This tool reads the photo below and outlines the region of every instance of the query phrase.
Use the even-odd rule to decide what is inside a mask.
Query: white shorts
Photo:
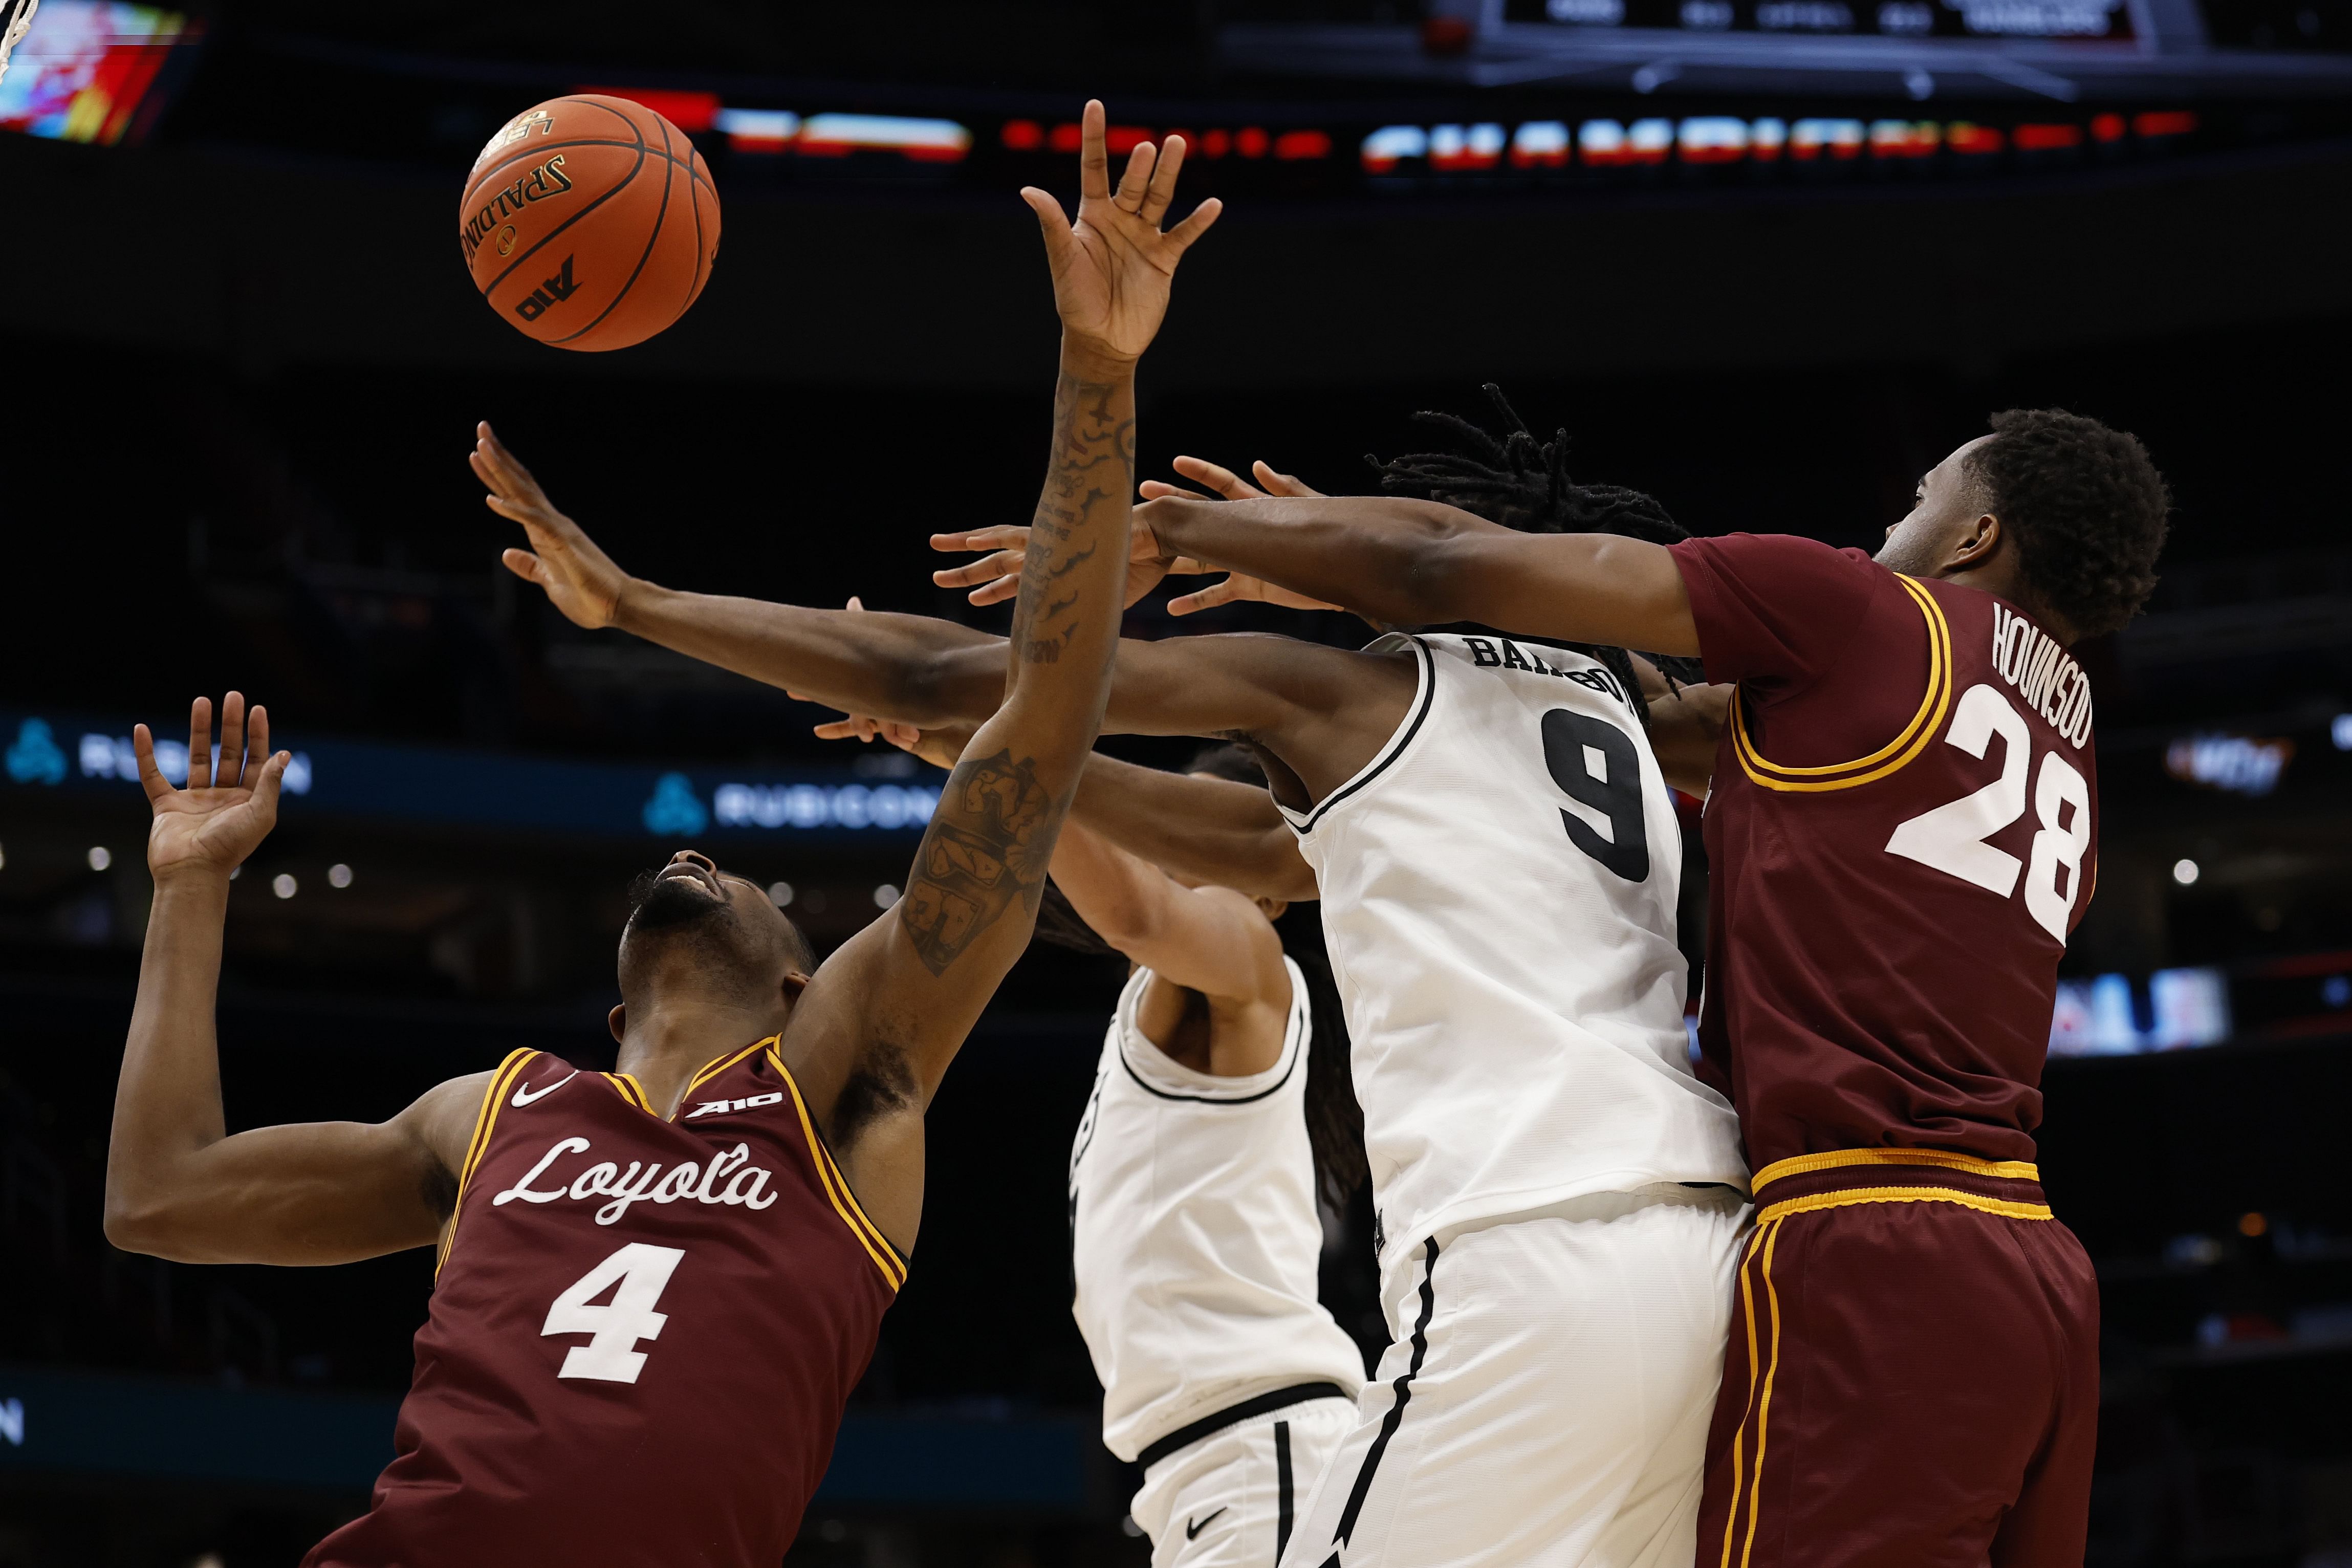
[[[1194,1442],[1150,1466],[1130,1506],[1131,1516],[1153,1543],[1152,1568],[1274,1568],[1297,1518],[1297,1504],[1306,1498],[1340,1443],[1357,1426],[1357,1406],[1344,1397],[1322,1397],[1253,1416]]]
[[[1529,1215],[1465,1226],[1423,1241],[1389,1284],[1393,1342],[1358,1402],[1357,1422],[1306,1505],[1283,1562],[1291,1568],[1687,1568],[1694,1559],[1706,1438],[1717,1392],[1748,1205],[1736,1191],[1675,1186],[1587,1196]]]

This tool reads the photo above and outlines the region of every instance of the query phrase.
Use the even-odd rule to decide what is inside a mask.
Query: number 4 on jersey
[[[1885,848],[2008,899],[2016,887],[2021,868],[2025,873],[2024,900],[2029,914],[2059,942],[2066,942],[2068,919],[2080,889],[2081,866],[2090,840],[2089,788],[2080,773],[2053,751],[2043,755],[2032,795],[2039,825],[2025,863],[1986,841],[2024,815],[2031,735],[2024,717],[1993,687],[1979,682],[1961,696],[1945,736],[1946,742],[1973,757],[1983,759],[1994,736],[2002,742],[2001,773],[1995,780],[1977,791],[1898,824]]]
[[[560,1294],[550,1307],[541,1335],[589,1333],[589,1343],[571,1349],[558,1373],[559,1377],[635,1384],[648,1357],[634,1348],[636,1342],[658,1339],[668,1316],[654,1309],[684,1254],[682,1249],[634,1242],[616,1250]],[[614,1293],[609,1304],[594,1305],[594,1299],[609,1289]]]

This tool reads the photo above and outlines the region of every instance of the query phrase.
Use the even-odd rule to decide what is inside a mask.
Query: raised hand
[[[541,586],[555,607],[573,623],[592,630],[612,625],[627,575],[567,516],[557,510],[527,468],[498,440],[488,423],[478,424],[478,442],[468,459],[474,472],[489,491],[485,502],[492,510],[523,526],[532,549],[508,548],[501,552],[502,563],[518,576]]]
[[[969,602],[982,606],[1012,599],[1017,591],[1028,534],[1026,526],[1002,525],[932,535],[931,547],[940,552],[985,551],[981,559],[932,574],[935,584],[967,588]],[[1167,498],[1207,500],[1200,491],[1150,479],[1138,488],[1146,503],[1134,516],[1125,602],[1133,605],[1167,575],[1203,575],[1218,570],[1189,558],[1166,556],[1150,526],[1150,501]],[[1226,500],[1320,496],[1314,489],[1259,460],[1253,468],[1264,489],[1252,485],[1223,467],[1195,458],[1178,457],[1176,471]],[[1169,601],[1171,615],[1187,615],[1232,602],[1256,601],[1290,608],[1330,611],[1338,606],[1242,574],[1232,574],[1216,584]]]
[[[147,850],[151,873],[159,883],[178,873],[211,871],[225,876],[249,856],[275,824],[281,781],[291,754],[268,752],[267,710],[256,704],[248,718],[242,694],[231,691],[222,703],[222,745],[217,765],[213,759],[211,734],[213,710],[209,698],[197,697],[191,707],[187,786],[177,789],[163,777],[156,763],[151,731],[143,722],[134,727],[133,739],[141,781],[153,810]]]
[[[1116,193],[1109,184],[1104,109],[1099,100],[1088,100],[1083,117],[1080,205],[1074,224],[1051,194],[1031,186],[1020,194],[1041,220],[1067,350],[1076,350],[1107,368],[1134,362],[1149,345],[1165,313],[1173,272],[1182,253],[1217,219],[1222,204],[1213,198],[1205,201],[1172,230],[1160,231],[1186,150],[1181,136],[1170,136],[1159,149],[1148,141],[1134,147]]]
[[[940,586],[969,588],[968,600],[977,606],[1010,601],[1017,595],[1030,532],[1029,525],[998,525],[986,528],[933,534],[929,541],[932,549],[944,552],[976,551],[987,552],[979,560],[934,572],[933,582]],[[1140,509],[1134,515],[1123,604],[1131,606],[1171,571],[1207,570],[1189,563],[1172,563],[1163,557]]]
[[[1307,610],[1339,610],[1339,606],[1244,574],[1233,573],[1215,584],[1170,600],[1168,609],[1171,616],[1185,616],[1229,603],[1253,601]],[[1317,497],[1322,495],[1293,476],[1280,473],[1260,459],[1252,466],[1259,486],[1254,486],[1223,467],[1194,458],[1181,455],[1173,461],[1176,471],[1226,500],[1260,499],[1266,496]],[[1147,479],[1138,489],[1145,501],[1170,497],[1205,499],[1200,493],[1161,481]],[[1167,568],[1172,574],[1195,574],[1213,570],[1181,557]]]

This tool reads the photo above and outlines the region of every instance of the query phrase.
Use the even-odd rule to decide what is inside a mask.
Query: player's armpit
[[[492,1074],[479,1073],[443,1082],[389,1121],[295,1123],[249,1130],[172,1155],[129,1162],[120,1149],[110,1164],[105,1216],[106,1237],[116,1247],[185,1263],[236,1263],[310,1266],[353,1261],[434,1243],[450,1214],[473,1121]]]
[[[1688,795],[1704,798],[1709,791],[1719,742],[1737,689],[1729,685],[1693,685],[1649,700],[1649,738],[1667,784]]]

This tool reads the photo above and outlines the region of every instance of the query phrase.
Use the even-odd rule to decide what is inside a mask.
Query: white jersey
[[[1378,1210],[1382,1270],[1444,1226],[1541,1208],[1575,1196],[1667,1182],[1748,1184],[1732,1107],[1691,1073],[1683,1016],[1687,967],[1675,942],[1682,840],[1671,797],[1641,727],[1605,667],[1587,656],[1496,637],[1424,635],[1381,638],[1372,651],[1411,650],[1420,671],[1415,699],[1397,731],[1370,763],[1307,813],[1285,810],[1318,879],[1327,940],[1353,1042],[1353,1070]]]
[[[1304,1110],[1310,1026],[1306,984],[1286,958],[1293,997],[1280,1059],[1264,1073],[1240,1079],[1199,1073],[1171,1059],[1139,1032],[1134,1016],[1151,971],[1139,968],[1128,983],[1108,1031],[1096,1084],[1074,1145],[1069,1178],[1076,1320],[1105,1391],[1104,1444],[1129,1463],[1151,1444],[1195,1421],[1261,1394],[1309,1383],[1332,1383],[1351,1399],[1364,1381],[1361,1353],[1317,1300],[1321,1231]]]

